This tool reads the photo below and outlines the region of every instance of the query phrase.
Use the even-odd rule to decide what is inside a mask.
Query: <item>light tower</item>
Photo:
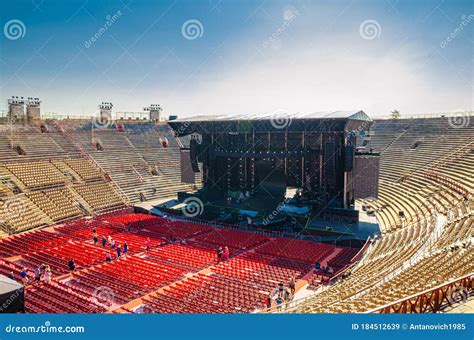
[[[163,110],[159,104],[151,104],[150,106],[146,107],[144,107],[144,111],[148,111],[150,116],[151,117],[149,117],[151,121],[160,121],[160,114],[162,110]]]
[[[112,119],[112,110],[113,104],[110,102],[102,102],[99,106],[100,111],[99,118],[101,123],[106,123],[111,121]]]
[[[41,118],[40,107],[41,102],[39,98],[28,97],[27,101],[25,102],[26,106],[26,115],[27,121],[35,120]]]
[[[8,99],[8,117],[10,122],[15,122],[21,120],[23,120],[25,116],[25,103],[26,103],[23,97],[13,96],[12,95],[12,99]]]

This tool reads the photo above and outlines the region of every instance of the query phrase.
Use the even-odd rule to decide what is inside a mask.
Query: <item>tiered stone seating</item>
[[[82,211],[79,207],[79,203],[74,198],[70,191],[66,188],[38,191],[31,192],[26,194],[28,198],[55,222],[70,218],[81,216]]]
[[[52,163],[45,161],[40,161],[38,162],[33,162],[15,163],[6,165],[6,168],[23,183],[26,187],[30,188],[49,187],[53,186],[64,185],[67,179],[58,170]]]
[[[99,182],[97,183],[85,184],[81,184],[74,186],[74,189],[94,211],[98,210],[102,210],[108,208],[120,207],[124,205],[123,201],[113,188],[108,183],[104,182]]]
[[[65,162],[68,166],[84,180],[87,181],[91,180],[95,180],[103,178],[101,174],[87,159],[66,159]]]
[[[186,191],[192,189],[191,185],[181,183],[180,174],[180,151],[174,137],[166,126],[147,124],[124,124],[125,132],[119,132],[114,129],[106,129],[94,130],[94,141],[99,142],[104,150],[97,150],[92,144],[92,134],[87,128],[79,129],[73,129],[68,133],[74,141],[79,144],[84,151],[90,154],[99,165],[118,185],[127,196],[132,204],[145,200],[175,196],[177,191]],[[166,139],[170,145],[163,149],[162,141]],[[159,175],[153,175],[151,170],[156,170]],[[197,185],[199,185],[199,175],[197,175]]]
[[[39,227],[48,225],[52,222],[28,197],[23,194],[21,194],[5,200],[0,200],[0,229],[7,233],[11,233],[20,232]]]

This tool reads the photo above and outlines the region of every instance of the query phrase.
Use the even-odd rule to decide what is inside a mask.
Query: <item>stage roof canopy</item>
[[[270,114],[254,115],[256,114],[238,115],[219,115],[197,116],[168,122],[175,132],[177,136],[183,136],[195,133],[203,134],[208,133],[225,133],[234,132],[241,133],[253,130],[257,132],[282,132],[287,131],[291,132],[312,131],[343,131],[358,130],[360,131],[369,129],[373,121],[363,110],[354,110],[352,111],[318,112],[306,113],[288,113],[284,111],[276,111]]]

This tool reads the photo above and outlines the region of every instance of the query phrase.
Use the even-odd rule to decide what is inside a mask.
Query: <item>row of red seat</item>
[[[212,270],[222,275],[251,283],[257,286],[268,293],[275,289],[278,283],[283,282],[286,286],[292,277],[299,279],[311,270],[312,266],[307,263],[299,262],[282,258],[277,258],[255,253],[245,253],[245,254],[235,257],[228,261],[221,263]]]
[[[146,251],[147,245],[147,239],[150,238],[150,247],[151,249],[155,248],[160,245],[163,245],[166,241],[155,234],[142,234],[131,232],[123,232],[117,233],[111,236],[114,240],[116,246],[120,245],[123,251],[123,243],[127,242],[129,253],[132,254]],[[99,239],[99,243],[101,242]]]
[[[97,302],[95,298],[85,296],[79,292],[53,281],[33,286],[29,285],[25,292],[25,308],[28,313],[104,313],[107,309]]]
[[[195,238],[195,240],[200,242],[213,244],[223,246],[227,246],[230,248],[243,250],[251,248],[257,246],[266,242],[269,240],[268,236],[263,235],[244,231],[232,230],[231,229],[215,228],[212,232],[201,235]]]
[[[115,225],[111,224],[107,224],[104,222],[94,221],[92,222],[88,221],[83,220],[71,223],[55,228],[55,230],[63,234],[79,239],[86,240],[93,240],[93,230],[95,229],[97,233],[99,240],[103,236],[107,237],[116,233],[123,232],[125,228]]]
[[[95,268],[94,270],[102,273],[106,273],[110,275],[116,280],[122,280],[126,282],[139,285],[143,290],[156,289],[173,282],[183,277],[187,272],[187,270],[167,264],[149,259],[143,258],[136,256],[131,256],[126,259],[122,258]]]
[[[155,221],[150,225],[147,226],[143,229],[153,232],[170,237],[178,239],[187,239],[202,234],[207,233],[215,229],[208,225],[197,224],[183,221],[176,221],[164,218],[157,217]]]
[[[264,244],[256,249],[256,252],[272,256],[287,258],[289,259],[313,264],[317,262],[320,262],[333,252],[337,248],[334,246],[321,243],[316,243],[303,240],[283,238],[274,238],[269,242]]]
[[[82,267],[88,267],[105,261],[108,250],[80,241],[70,241],[67,243],[58,247],[44,250],[40,252],[24,255],[20,261],[21,264],[29,269],[34,271],[35,268],[43,264],[49,265],[53,275],[60,275],[69,272],[68,261],[73,259],[77,268]]]
[[[48,231],[40,230],[42,231],[35,231],[24,233],[20,235],[15,235],[0,239],[0,255],[2,258],[11,257],[17,255],[24,254],[44,249],[58,246],[67,242],[69,238],[63,235],[59,235]]]
[[[217,255],[215,250],[198,246],[193,244],[188,244],[184,245],[180,244],[169,244],[164,247],[160,247],[149,252],[146,254],[150,257],[180,265],[193,271],[197,271],[216,263],[217,259]]]
[[[140,226],[146,226],[151,225],[156,223],[159,218],[155,216],[139,213],[123,213],[121,214],[100,216],[100,220],[108,222],[115,225],[127,226],[129,225],[134,228]]]
[[[101,303],[109,307],[113,305],[119,305],[124,304],[145,294],[152,290],[146,290],[136,283],[130,282],[123,280],[119,280],[114,276],[108,273],[92,270],[91,271],[72,274],[74,278],[63,283],[66,285],[82,292],[85,296],[95,296],[99,301]]]
[[[341,249],[341,250],[335,257],[328,261],[328,266],[332,267],[335,273],[339,271],[347,265],[354,256],[358,253],[359,249],[349,248],[344,248],[346,247],[342,248]]]
[[[249,313],[253,311],[257,308],[262,308],[264,303],[265,293],[259,291],[257,287],[242,281],[238,281],[217,275],[199,275],[187,279],[165,288],[163,292],[160,292],[144,300],[148,311],[156,313]]]

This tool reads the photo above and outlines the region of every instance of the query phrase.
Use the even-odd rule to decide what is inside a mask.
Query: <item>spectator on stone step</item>
[[[110,262],[111,260],[111,256],[110,252],[107,252],[106,255],[106,259],[105,260],[106,262]]]
[[[218,262],[220,262],[222,258],[223,254],[223,249],[220,245],[217,251],[217,254]]]
[[[115,248],[115,241],[112,237],[110,243],[111,244],[111,248]]]
[[[105,236],[102,236],[102,243],[103,247],[105,247],[107,242],[107,240]]]
[[[229,258],[229,250],[227,246],[224,247],[223,257],[224,261],[227,261]]]

